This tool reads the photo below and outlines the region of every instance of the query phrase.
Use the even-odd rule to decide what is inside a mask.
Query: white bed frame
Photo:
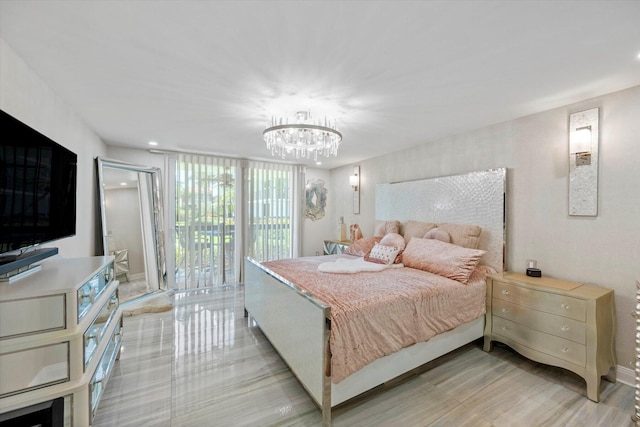
[[[259,263],[247,257],[245,261],[245,312],[254,318],[265,335],[322,411],[323,425],[331,426],[331,408],[376,387],[483,336],[484,316],[452,330],[377,360],[337,384],[331,383],[330,370],[329,340],[331,327],[331,308],[294,284],[265,268]],[[505,213],[506,169],[502,168],[453,176],[380,185],[376,186],[376,219],[405,221],[410,220],[472,224],[483,227],[479,247],[488,251],[480,262],[501,272],[504,265],[506,218]]]

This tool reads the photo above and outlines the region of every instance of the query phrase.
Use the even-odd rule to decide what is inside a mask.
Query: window
[[[263,162],[246,161],[208,156],[179,154],[176,165],[176,205],[175,209],[176,285],[179,289],[191,289],[241,281],[242,262],[245,255],[260,261],[299,256],[301,205],[304,177],[304,172],[301,167]]]

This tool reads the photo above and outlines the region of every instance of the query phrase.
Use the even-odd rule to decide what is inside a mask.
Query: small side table
[[[345,249],[353,243],[351,241],[329,240],[324,240],[323,247],[325,255],[336,254],[340,254],[344,253]]]

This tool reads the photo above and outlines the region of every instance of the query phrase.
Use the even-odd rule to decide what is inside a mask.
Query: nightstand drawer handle
[[[569,330],[570,329],[568,325],[565,325],[560,328],[561,330],[561,331],[565,332]]]
[[[569,352],[569,348],[565,347],[563,347],[562,350],[563,353],[567,353]]]
[[[563,309],[568,310],[570,309],[568,308],[570,308],[568,304],[562,303],[561,306]]]
[[[510,311],[510,310],[506,308],[502,308],[501,311],[503,313],[509,313]]]
[[[509,326],[504,325],[500,328],[504,331],[507,331],[511,329]]]
[[[503,289],[501,293],[504,295],[509,295],[509,291],[505,289]]]

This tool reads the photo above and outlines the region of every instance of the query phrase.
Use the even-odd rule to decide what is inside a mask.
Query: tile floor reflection
[[[217,287],[176,293],[173,311],[124,318],[123,353],[115,366],[94,420],[94,426],[321,426],[321,413],[252,320],[244,317],[243,285],[228,285]],[[587,400],[584,381],[572,373],[532,362],[497,344],[491,353],[483,352],[479,343],[473,343],[429,363],[422,373],[393,387],[353,401],[333,410],[334,426],[589,426],[632,427],[633,391],[629,386],[603,381],[600,404]]]

